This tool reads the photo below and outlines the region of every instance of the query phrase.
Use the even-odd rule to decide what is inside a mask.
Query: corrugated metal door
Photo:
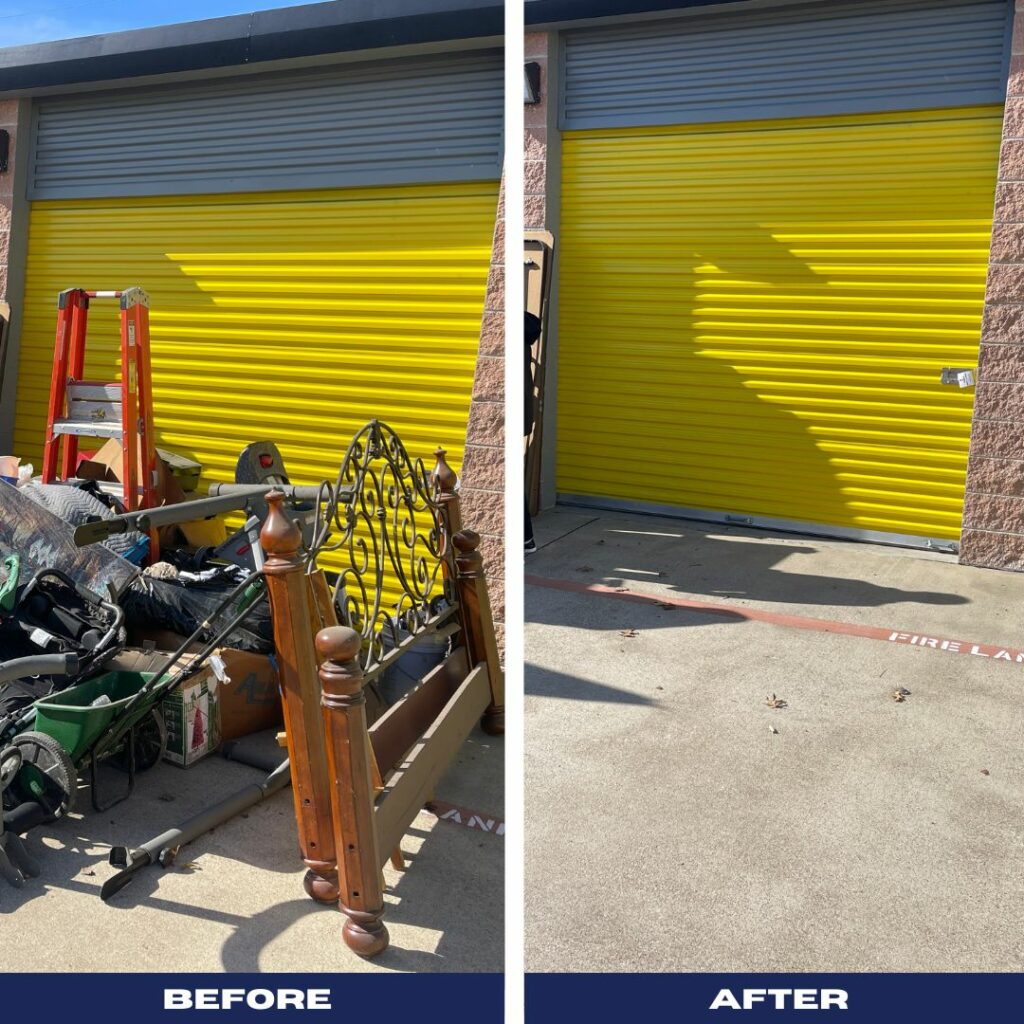
[[[32,204],[15,437],[17,454],[39,464],[50,372],[56,294],[65,287],[117,288],[140,283],[151,295],[155,413],[159,445],[202,461],[212,479],[233,479],[234,461],[244,444],[263,437],[277,441],[297,482],[333,478],[351,434],[369,418],[380,417],[393,425],[416,455],[427,456],[438,442],[449,447],[457,465],[463,450],[497,199],[497,182],[214,196],[47,201]],[[95,302],[91,314],[88,374],[109,375],[115,362],[116,304]]]
[[[758,76],[743,60],[727,61],[729,37],[705,31],[703,55],[720,70],[716,84],[749,119],[729,121],[723,104],[692,108],[692,123],[644,126],[688,97],[694,69],[686,62],[668,87],[665,67],[641,61],[634,38],[670,50],[703,22],[695,17],[671,27],[620,28],[627,43],[606,127],[564,132],[559,323],[557,486],[561,500],[914,543],[959,538],[973,395],[939,383],[943,366],[976,366],[1001,126],[1001,104],[770,119],[773,100],[759,95]],[[986,0],[942,5],[905,2],[884,6],[897,13],[889,39],[878,3],[822,4],[822,39],[841,50],[842,35],[872,70],[896,60],[901,24],[936,7],[941,15],[987,14],[990,39],[966,32],[962,47],[973,94],[999,98],[1005,4]],[[825,107],[864,93],[864,76],[829,89],[826,70],[818,94],[808,93],[807,61],[818,68],[817,54],[791,55],[790,93],[781,84],[786,66],[770,81],[776,98],[803,93]],[[593,124],[585,88],[571,79],[586,66],[571,40],[563,124]],[[774,12],[784,23],[759,50],[756,30],[739,41],[769,67],[774,46],[814,9]],[[872,52],[844,14],[874,16],[870,32],[888,41]],[[935,74],[923,73],[929,88],[899,94],[908,106],[934,97]],[[947,19],[940,19],[950,66],[959,46]],[[750,12],[754,29],[769,30],[772,14]],[[578,38],[608,45],[605,28]],[[724,28],[742,26],[739,11],[728,22],[707,20]],[[805,24],[800,39],[816,38]]]
[[[694,6],[681,18],[615,24],[565,33],[562,127],[577,129],[612,126],[713,122],[974,105],[1002,101],[1007,62],[1011,7],[1007,0],[826,0],[818,3],[792,2],[754,8],[731,3],[712,13]]]
[[[94,198],[172,194],[201,194],[490,179],[500,176],[503,97],[501,52],[489,50],[295,70],[105,92],[86,92],[40,99],[34,106],[28,189],[30,199]]]

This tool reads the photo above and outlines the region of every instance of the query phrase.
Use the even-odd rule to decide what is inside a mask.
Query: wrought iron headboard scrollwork
[[[313,899],[338,906],[346,919],[341,933],[348,947],[366,958],[382,952],[388,945],[381,867],[388,858],[401,863],[401,840],[477,723],[494,737],[504,732],[504,680],[478,532],[463,526],[456,477],[440,448],[432,472],[410,455],[392,429],[375,419],[360,430],[346,452],[335,482],[323,484],[315,507],[293,510],[313,514],[312,543],[303,548],[303,530],[285,510],[284,490],[266,493],[268,511],[259,536],[266,558],[263,573],[271,610],[299,845],[307,870],[303,888]],[[414,684],[370,722],[364,689],[425,634],[452,639],[406,669]]]
[[[358,632],[364,641],[359,659],[368,680],[376,676],[418,637],[426,633],[455,632],[458,601],[454,583],[456,572],[453,526],[446,513],[444,495],[455,491],[455,476],[445,461],[445,450],[436,449],[437,466],[429,473],[421,458],[413,459],[394,430],[379,420],[371,420],[354,436],[342,461],[335,484],[324,482],[320,488],[308,566],[313,573],[320,558],[333,553],[331,569],[338,573],[332,594],[340,622]],[[398,592],[397,600],[385,602],[385,591]]]

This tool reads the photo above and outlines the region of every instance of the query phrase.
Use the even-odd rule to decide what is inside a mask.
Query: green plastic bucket
[[[153,678],[154,673],[130,671],[117,671],[106,673],[35,703],[36,719],[33,728],[55,739],[76,762],[86,754],[115,718],[144,685]],[[92,702],[102,695],[110,697],[110,703],[92,707]],[[137,712],[149,706],[144,700],[132,715],[133,720],[143,716]]]

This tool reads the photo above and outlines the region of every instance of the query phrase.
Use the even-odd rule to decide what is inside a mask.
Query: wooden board
[[[405,832],[431,794],[434,787],[490,702],[490,689],[486,666],[480,663],[467,676],[441,712],[388,781],[375,806],[375,821],[379,852],[386,859],[390,850],[398,847]]]
[[[403,757],[424,733],[452,697],[470,669],[466,648],[460,647],[454,650],[443,663],[430,671],[416,688],[388,709],[386,713],[370,727],[369,731],[374,752],[381,771],[385,775],[397,766]]]

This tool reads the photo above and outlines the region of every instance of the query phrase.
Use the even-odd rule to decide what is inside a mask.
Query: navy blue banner
[[[0,974],[0,1019],[6,1021],[65,1020],[80,1024],[108,1024],[131,1021],[147,1024],[157,1021],[173,1024],[229,1018],[262,1021],[285,1018],[311,1021],[364,1020],[379,1024],[478,1024],[503,1020],[504,977],[496,974]],[[11,929],[7,939],[15,941],[16,929]]]
[[[526,977],[526,1021],[530,1024],[565,1024],[567,1017],[591,1024],[629,1024],[650,1018],[687,1024],[691,1022],[772,1021],[783,1022],[822,1019],[838,1024],[883,1024],[890,1023],[966,1024],[1024,1020],[1024,974],[768,974],[764,975],[710,974],[531,974]]]

